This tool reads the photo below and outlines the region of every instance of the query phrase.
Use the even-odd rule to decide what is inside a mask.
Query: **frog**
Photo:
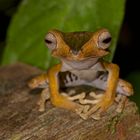
[[[108,29],[102,28],[93,32],[85,31],[67,32],[63,32],[57,29],[53,29],[48,31],[45,37],[45,43],[50,52],[52,56],[58,58],[61,62],[51,67],[44,73],[34,78],[29,81],[28,86],[32,89],[39,87],[44,89],[41,94],[41,97],[38,103],[40,107],[40,111],[45,111],[45,103],[49,98],[52,104],[57,107],[73,111],[79,115],[84,119],[87,119],[95,113],[101,114],[107,111],[114,101],[117,94],[121,98],[127,99],[125,98],[134,94],[134,92],[132,84],[124,80],[119,77],[119,73],[120,69],[118,65],[111,62],[104,61],[104,57],[110,54],[109,48],[111,44],[112,40],[112,36]],[[85,105],[79,104],[73,100],[69,100],[68,96],[64,96],[63,94],[60,94],[60,89],[61,85],[65,87],[69,87],[83,85],[87,85],[104,91],[103,95],[97,103],[90,109],[85,109]],[[62,76],[65,73],[64,79],[59,77],[60,72]]]

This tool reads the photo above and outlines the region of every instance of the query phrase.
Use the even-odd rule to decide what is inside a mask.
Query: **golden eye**
[[[106,49],[110,46],[111,40],[111,34],[107,31],[103,31],[105,32],[100,33],[98,37],[98,43],[97,44],[98,48],[105,49]]]
[[[51,33],[48,33],[45,38],[45,42],[47,46],[50,50],[54,50],[55,49],[57,45],[57,41],[55,36]]]

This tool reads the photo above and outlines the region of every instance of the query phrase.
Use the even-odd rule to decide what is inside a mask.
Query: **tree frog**
[[[111,35],[108,30],[103,28],[93,32],[79,31],[81,32],[62,32],[58,30],[54,29],[49,31],[48,32],[45,38],[45,42],[48,48],[51,52],[52,56],[56,57],[60,59],[61,63],[58,64],[48,69],[47,73],[43,74],[32,79],[29,83],[29,87],[33,88],[40,87],[44,88],[41,95],[40,106],[40,110],[44,111],[45,107],[45,101],[49,98],[54,106],[64,108],[70,110],[79,114],[85,119],[92,115],[93,113],[97,111],[101,113],[107,110],[111,106],[115,99],[116,94],[124,96],[129,96],[133,94],[133,88],[131,84],[119,78],[119,66],[116,64],[110,63],[103,60],[103,57],[110,53],[108,49],[110,45],[111,41]],[[99,102],[92,108],[90,110],[84,111],[84,106],[80,104],[70,100],[67,97],[60,94],[59,91],[62,83],[65,87],[75,86],[82,85],[87,85],[92,86],[99,89],[104,90],[104,93]],[[59,77],[59,73],[63,73],[67,72],[67,73],[64,77],[63,82],[60,81]]]

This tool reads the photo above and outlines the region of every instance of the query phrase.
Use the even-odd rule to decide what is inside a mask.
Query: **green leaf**
[[[56,62],[50,55],[50,53],[45,46],[44,42],[44,38],[47,31],[52,28],[56,28],[63,31],[90,31],[94,31],[100,28],[108,28],[110,31],[113,37],[111,48],[111,55],[107,59],[111,62],[115,49],[116,43],[118,36],[124,13],[124,6],[125,0],[116,0],[118,1],[110,0],[107,1],[103,0],[46,0],[23,0],[19,7],[17,12],[13,18],[8,32],[7,39],[7,45],[2,62],[4,64],[15,63],[16,61],[20,61],[34,65],[42,68],[46,68]]]

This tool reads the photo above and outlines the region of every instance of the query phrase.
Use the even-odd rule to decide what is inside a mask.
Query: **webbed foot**
[[[77,113],[78,115],[79,111],[80,113],[82,109],[83,111],[83,106],[70,100],[69,100],[67,96],[64,96],[60,94],[60,95],[56,97],[58,98],[55,98],[51,99],[51,101],[54,106],[66,109],[70,110]]]
[[[111,99],[112,100],[109,99],[104,95],[99,102],[90,109],[88,110],[90,111],[88,111],[83,115],[87,118],[92,117],[92,118],[97,120],[101,118],[100,117],[101,113],[105,112],[111,105],[114,101],[114,98],[113,100]]]

